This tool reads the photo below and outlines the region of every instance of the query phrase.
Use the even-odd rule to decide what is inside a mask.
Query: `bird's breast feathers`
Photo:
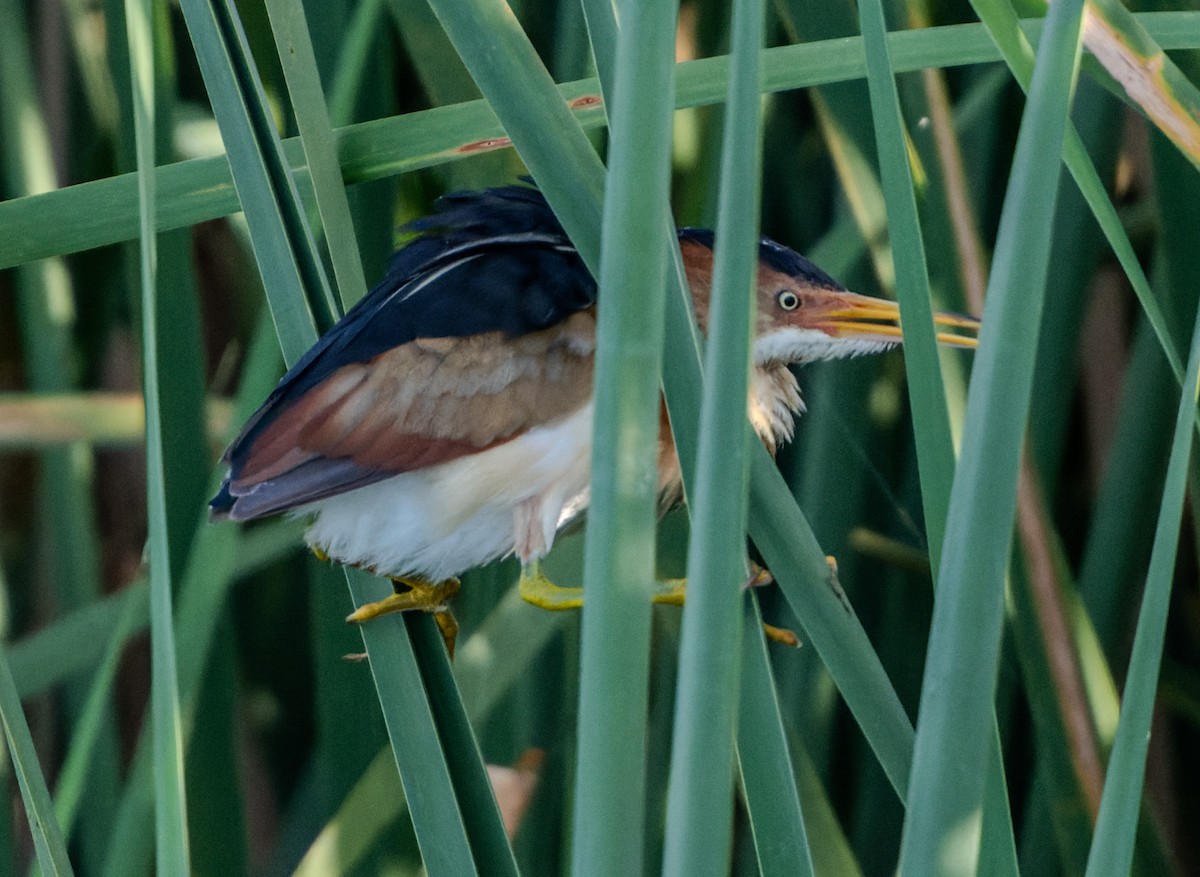
[[[511,441],[431,467],[401,474],[380,482],[300,507],[296,513],[313,516],[305,538],[334,559],[360,564],[384,575],[417,575],[436,582],[512,552],[515,546],[524,543],[529,554],[540,556],[548,549],[561,522],[586,502],[591,453],[592,407],[589,403],[554,424],[536,427]],[[514,518],[514,509],[527,509],[522,521]]]

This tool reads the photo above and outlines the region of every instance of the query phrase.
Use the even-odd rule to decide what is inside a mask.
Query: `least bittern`
[[[515,552],[522,564],[522,593],[541,606],[578,606],[578,593],[548,584],[537,568],[559,531],[588,505],[597,285],[541,194],[534,188],[514,186],[442,197],[434,214],[410,225],[419,235],[394,255],[384,279],[291,368],[226,452],[230,473],[211,504],[214,519],[249,520],[287,511],[311,519],[304,538],[322,556],[370,570],[408,586],[388,599],[359,608],[352,621],[412,608],[443,612],[462,572]],[[791,365],[882,351],[901,343],[897,304],[851,293],[798,253],[764,237],[760,243],[752,382],[747,409],[753,428],[772,451],[793,436],[794,418],[804,408]],[[713,233],[685,228],[677,232],[699,327],[707,328],[713,256]],[[681,500],[681,478],[670,427],[664,415],[659,442],[659,491],[664,509]],[[975,339],[952,330],[978,328],[970,318],[938,313],[939,342],[974,347]]]

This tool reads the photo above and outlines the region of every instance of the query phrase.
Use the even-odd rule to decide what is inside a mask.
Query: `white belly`
[[[535,429],[503,445],[421,470],[406,473],[298,508],[296,514],[316,516],[306,532],[306,541],[340,562],[360,565],[386,576],[418,576],[431,581],[440,581],[516,551],[523,561],[538,559],[549,550],[560,521],[585,502],[589,478],[593,414],[590,403],[572,415],[552,425]]]

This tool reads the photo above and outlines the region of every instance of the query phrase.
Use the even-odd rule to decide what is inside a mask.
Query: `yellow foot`
[[[764,633],[768,639],[792,648],[800,648],[800,641],[793,631],[763,622]]]
[[[460,581],[452,578],[439,583],[430,583],[417,579],[392,579],[396,592],[380,601],[364,604],[348,616],[346,620],[352,623],[361,623],[388,614],[416,609],[431,612],[444,611],[450,598],[454,596],[460,588]],[[407,590],[398,590],[403,586]]]
[[[540,569],[540,565],[535,561],[522,568],[518,583],[518,592],[525,601],[540,608],[553,611],[560,610],[580,609],[583,604],[583,588],[559,586],[550,580]]]
[[[458,579],[453,578],[437,583],[429,583],[419,579],[392,578],[393,586],[397,591],[382,600],[361,605],[346,618],[347,622],[360,623],[393,613],[416,610],[433,613],[445,641],[449,653],[452,658],[459,625],[449,609],[448,602],[459,590],[461,585]]]

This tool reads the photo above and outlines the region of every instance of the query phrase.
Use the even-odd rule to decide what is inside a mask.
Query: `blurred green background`
[[[136,184],[129,175],[103,188],[67,188],[136,170],[125,5],[114,0],[0,0],[0,427],[0,586],[6,654],[77,874],[150,874],[154,849],[148,709],[146,462],[143,447]],[[159,326],[165,497],[176,610],[191,870],[199,874],[420,874],[419,850],[392,761],[376,692],[359,633],[341,621],[352,607],[341,575],[303,551],[298,521],[208,528],[203,515],[224,443],[283,371],[246,223],[220,156],[221,138],[180,8],[154,4],[157,163],[178,165],[159,181]],[[1049,280],[1028,425],[1029,469],[1013,551],[996,705],[1018,862],[1025,875],[1084,874],[1151,548],[1179,389],[1130,283],[1073,183],[1065,178],[1056,202]],[[400,224],[425,212],[440,193],[510,183],[527,171],[504,143],[457,149],[502,134],[473,101],[481,95],[427,5],[406,0],[303,3],[333,125],[393,119],[342,137],[342,168],[366,283],[381,276]],[[916,717],[933,600],[911,417],[901,353],[801,369],[807,412],[778,464],[827,554],[911,720]],[[500,809],[517,814],[513,849],[522,874],[564,874],[569,865],[574,773],[580,618],[527,608],[509,592],[517,570],[509,561],[468,575],[454,608],[463,626],[454,668],[485,761],[508,768]],[[978,25],[912,44],[898,82],[935,306],[977,314],[1025,100],[1020,89]],[[867,81],[839,66],[850,50],[837,43],[800,72],[800,56],[773,55],[777,82],[764,97],[762,232],[803,252],[854,291],[896,297]],[[904,807],[809,643],[796,650],[768,647],[816,874],[887,875],[897,866]],[[1196,167],[1120,96],[1120,88],[1088,58],[1074,99],[1073,118],[1179,349],[1185,349],[1200,294],[1200,181]],[[1200,601],[1193,489],[1184,512],[1142,796],[1134,874],[1200,874],[1200,795]],[[719,181],[723,80],[697,67],[674,118],[672,202],[679,225],[713,226]],[[646,873],[660,863],[681,613],[655,608],[647,722]],[[557,83],[595,76],[583,10],[570,0],[517,0],[512,10]],[[777,0],[767,8],[768,47],[858,35],[854,3]],[[279,133],[294,137],[296,122],[264,4],[236,4]],[[729,52],[730,3],[700,0],[681,6],[676,60],[712,58]],[[11,761],[0,815],[0,873],[26,873],[35,855]],[[1188,77],[1200,80],[1200,12],[1143,21]],[[976,12],[964,2],[884,3],[892,29],[976,23]],[[732,874],[785,873],[764,865],[743,803],[735,805]],[[680,573],[686,556],[687,516],[673,513],[658,535],[661,572]],[[956,435],[972,356],[955,351],[941,361]],[[548,566],[564,583],[580,581],[581,534],[561,539]],[[759,594],[767,621],[803,631],[774,586]],[[603,109],[586,103],[575,111],[603,155]],[[1173,4],[1131,3],[1139,13]]]

